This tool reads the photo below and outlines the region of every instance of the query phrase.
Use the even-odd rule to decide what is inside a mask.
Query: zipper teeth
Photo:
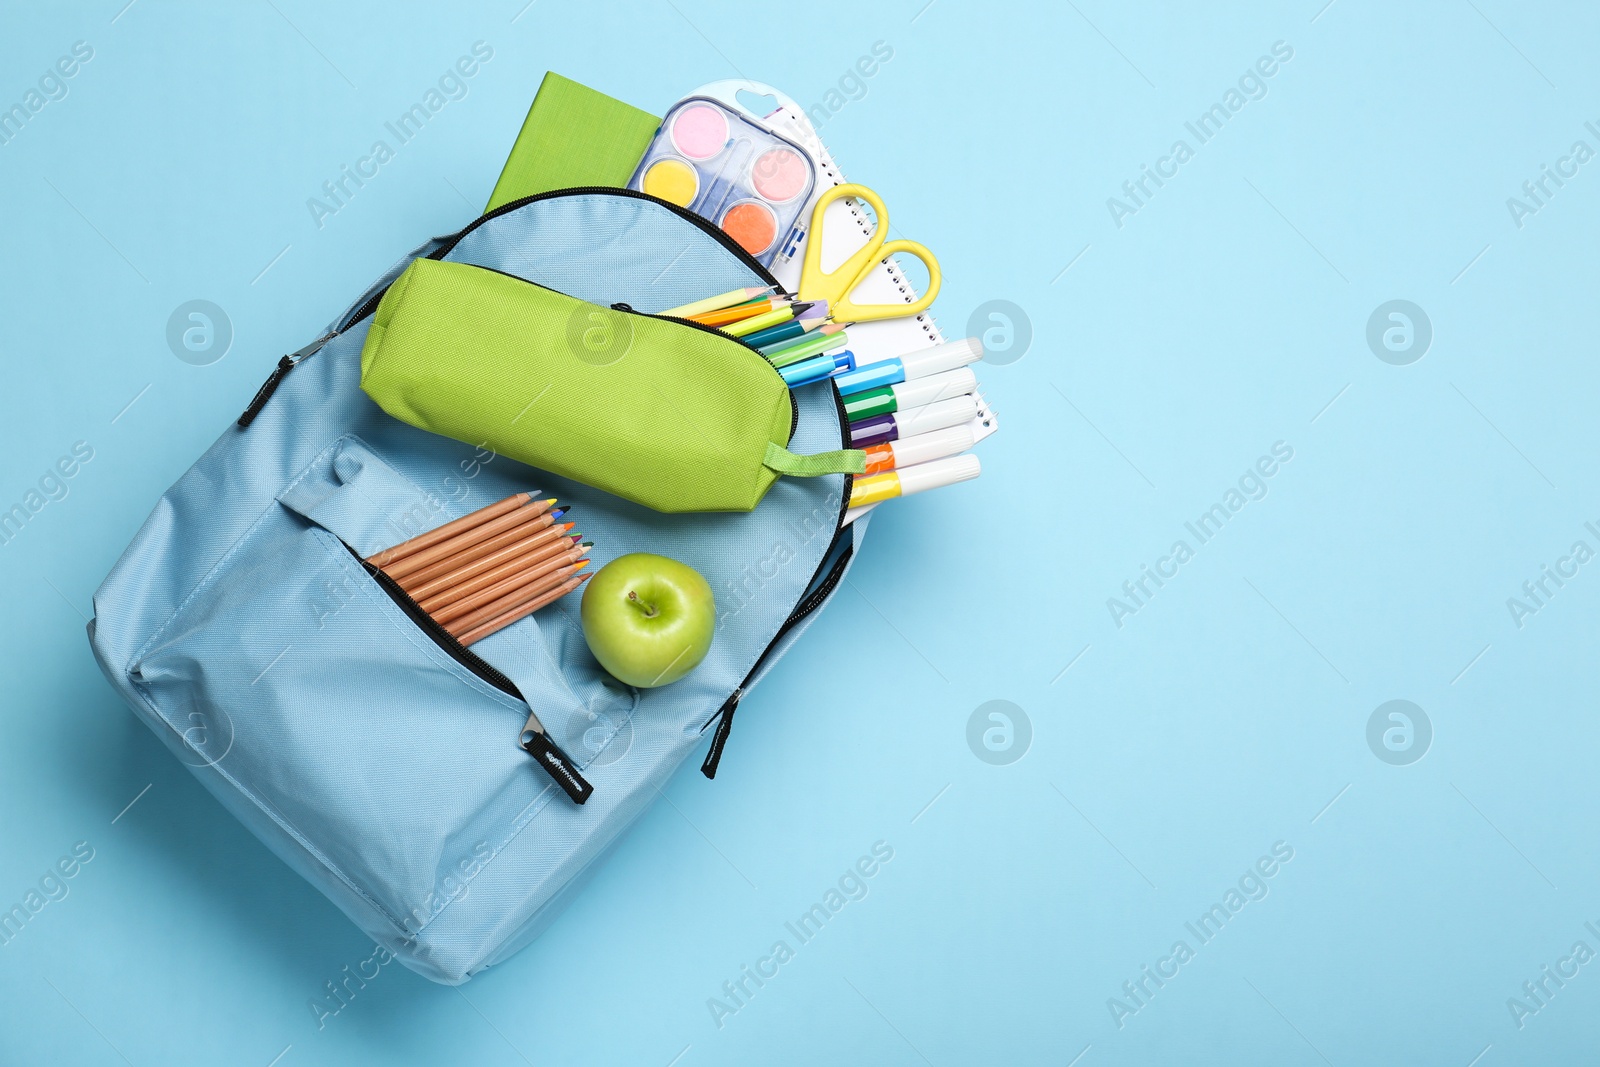
[[[610,309],[690,327],[738,344],[759,357],[779,378],[789,397],[791,412],[791,422],[788,439],[792,439],[798,428],[799,409],[798,402],[770,358],[741,337],[734,337],[717,328],[687,318],[638,311],[625,303],[620,302],[610,305]],[[579,299],[552,287],[500,269],[473,264],[466,264],[477,269],[488,271],[571,299]],[[780,286],[779,291],[789,296]]]
[[[415,623],[446,652],[480,679],[510,696],[527,703],[526,699],[509,678],[496,668],[471,651],[430,615],[389,575],[360,557],[347,542],[345,546],[377,583]]]
[[[783,388],[787,391],[791,410],[791,422],[788,438],[791,442],[798,428],[799,412],[798,402],[788,384],[782,380],[781,373],[768,355],[741,337],[732,336],[718,328],[686,318],[661,314],[639,312],[624,304],[620,309],[630,313],[688,326],[737,343],[760,358],[779,378]]]
[[[853,555],[853,546],[844,552],[834,566],[834,571],[812,595],[804,597],[780,627],[769,643],[756,658],[750,670],[733,692],[742,695],[771,649],[796,625],[816,609],[842,578],[844,568]],[[841,447],[848,449],[851,445],[849,424],[842,397],[835,382],[830,382],[840,427]],[[843,529],[843,519],[848,510],[854,475],[845,472],[839,510],[836,517],[834,541]],[[807,585],[815,583],[822,574],[831,553],[831,541],[830,552],[825,552]],[[720,707],[701,725],[702,732],[726,712]]]
[[[844,571],[853,555],[853,545],[843,551],[824,582],[798,605],[774,637],[774,643],[782,638],[796,625],[820,606],[834,590],[842,579]]]
[[[509,202],[479,217],[446,239],[443,245],[425,258],[441,260],[468,235],[484,223],[531,203],[568,196],[601,194],[621,196],[657,204],[696,226],[716,241],[773,288],[782,288],[771,272],[721,229],[702,217],[678,205],[646,193],[630,189],[594,186],[581,186],[535,194]],[[386,286],[367,301],[340,326],[340,333],[372,312],[387,290]]]
[[[441,258],[474,229],[488,221],[533,202],[572,195],[600,194],[617,195],[656,204],[694,224],[735,255],[764,281],[775,288],[780,287],[777,280],[768,269],[724,231],[705,218],[681,206],[644,192],[625,188],[594,186],[581,186],[535,194],[509,202],[480,217],[449,238],[430,258]]]

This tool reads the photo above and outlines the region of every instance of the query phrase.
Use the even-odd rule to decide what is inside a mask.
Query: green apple
[[[585,639],[598,662],[619,681],[641,688],[663,686],[684,677],[702,661],[711,646],[715,628],[715,603],[711,587],[697,571],[680,561],[649,553],[629,553],[609,562],[587,583],[580,608]]]

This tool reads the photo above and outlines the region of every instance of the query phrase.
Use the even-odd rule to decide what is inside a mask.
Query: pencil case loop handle
[[[768,442],[763,465],[779,474],[804,477],[843,473],[860,474],[865,472],[866,457],[864,450],[848,449],[805,455],[793,453],[774,442]]]

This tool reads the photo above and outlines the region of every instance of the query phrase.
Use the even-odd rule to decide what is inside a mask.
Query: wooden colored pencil
[[[582,566],[590,561],[584,560],[577,564],[573,564],[542,575],[503,594],[498,598],[444,624],[449,631],[458,636],[485,622],[533,600],[566,581]]]
[[[577,540],[560,529],[548,529],[458,570],[438,577],[427,584],[427,590],[420,588],[410,594],[424,610],[432,613],[549,558],[574,548]]]
[[[790,304],[753,317],[747,318],[720,328],[726,333],[735,337],[741,337],[792,319],[798,311],[806,310],[801,305]]]
[[[531,493],[523,492],[477,510],[425,533],[367,557],[365,561],[381,568],[397,562],[406,557],[490,521],[527,503],[531,498]]]
[[[824,328],[828,321],[827,302],[819,301],[816,305],[788,322],[778,324],[745,336],[745,342],[763,350],[803,335],[813,330]]]
[[[451,560],[452,568],[422,582],[415,582],[415,575],[409,581],[408,593],[426,608],[435,598],[508,562],[523,558],[533,553],[566,547],[569,542],[571,523],[554,523],[528,532],[521,528],[508,533],[518,539],[466,561]]]
[[[692,316],[690,320],[706,325],[719,327],[787,306],[789,302],[786,298],[770,297],[769,298],[737,305],[733,307]]]
[[[399,581],[506,531],[521,526],[549,511],[554,500],[543,500],[524,505],[483,524],[471,528],[457,535],[404,558],[395,563],[383,568],[391,577]]]
[[[558,517],[556,513],[550,512],[476,544],[454,556],[442,560],[397,580],[408,593],[426,586],[437,578],[469,565],[556,524]]]
[[[663,311],[659,314],[676,317],[685,318],[735,305],[771,292],[772,286],[738,288],[737,289]]]
[[[813,355],[843,347],[848,341],[848,335],[843,331],[827,334],[816,331],[778,347],[762,350],[762,354],[776,367],[781,368]]]
[[[576,576],[536,600],[488,621],[462,634],[457,638],[464,644],[469,645],[486,637],[536,611],[571,592],[591,577],[593,573],[586,573]]]
[[[588,562],[582,558],[590,549],[575,546],[534,560],[516,563],[510,571],[445,605],[427,609],[437,622],[447,626],[475,611],[531,584],[558,570]]]

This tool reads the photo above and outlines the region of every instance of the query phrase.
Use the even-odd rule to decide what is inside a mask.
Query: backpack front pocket
[[[538,672],[548,662],[532,616],[494,636],[505,673],[473,654],[462,657],[426,630],[356,556],[401,540],[393,530],[427,498],[355,438],[344,438],[323,454],[254,525],[132,662],[129,679],[194,754],[187,762],[208,764],[393,924],[402,939],[413,938],[550,803],[570,804],[518,743],[531,707],[520,697],[523,688],[564,704],[563,685]],[[585,711],[619,727],[632,711],[631,699],[621,693]],[[538,708],[547,723],[581,708],[574,694],[570,706]]]

